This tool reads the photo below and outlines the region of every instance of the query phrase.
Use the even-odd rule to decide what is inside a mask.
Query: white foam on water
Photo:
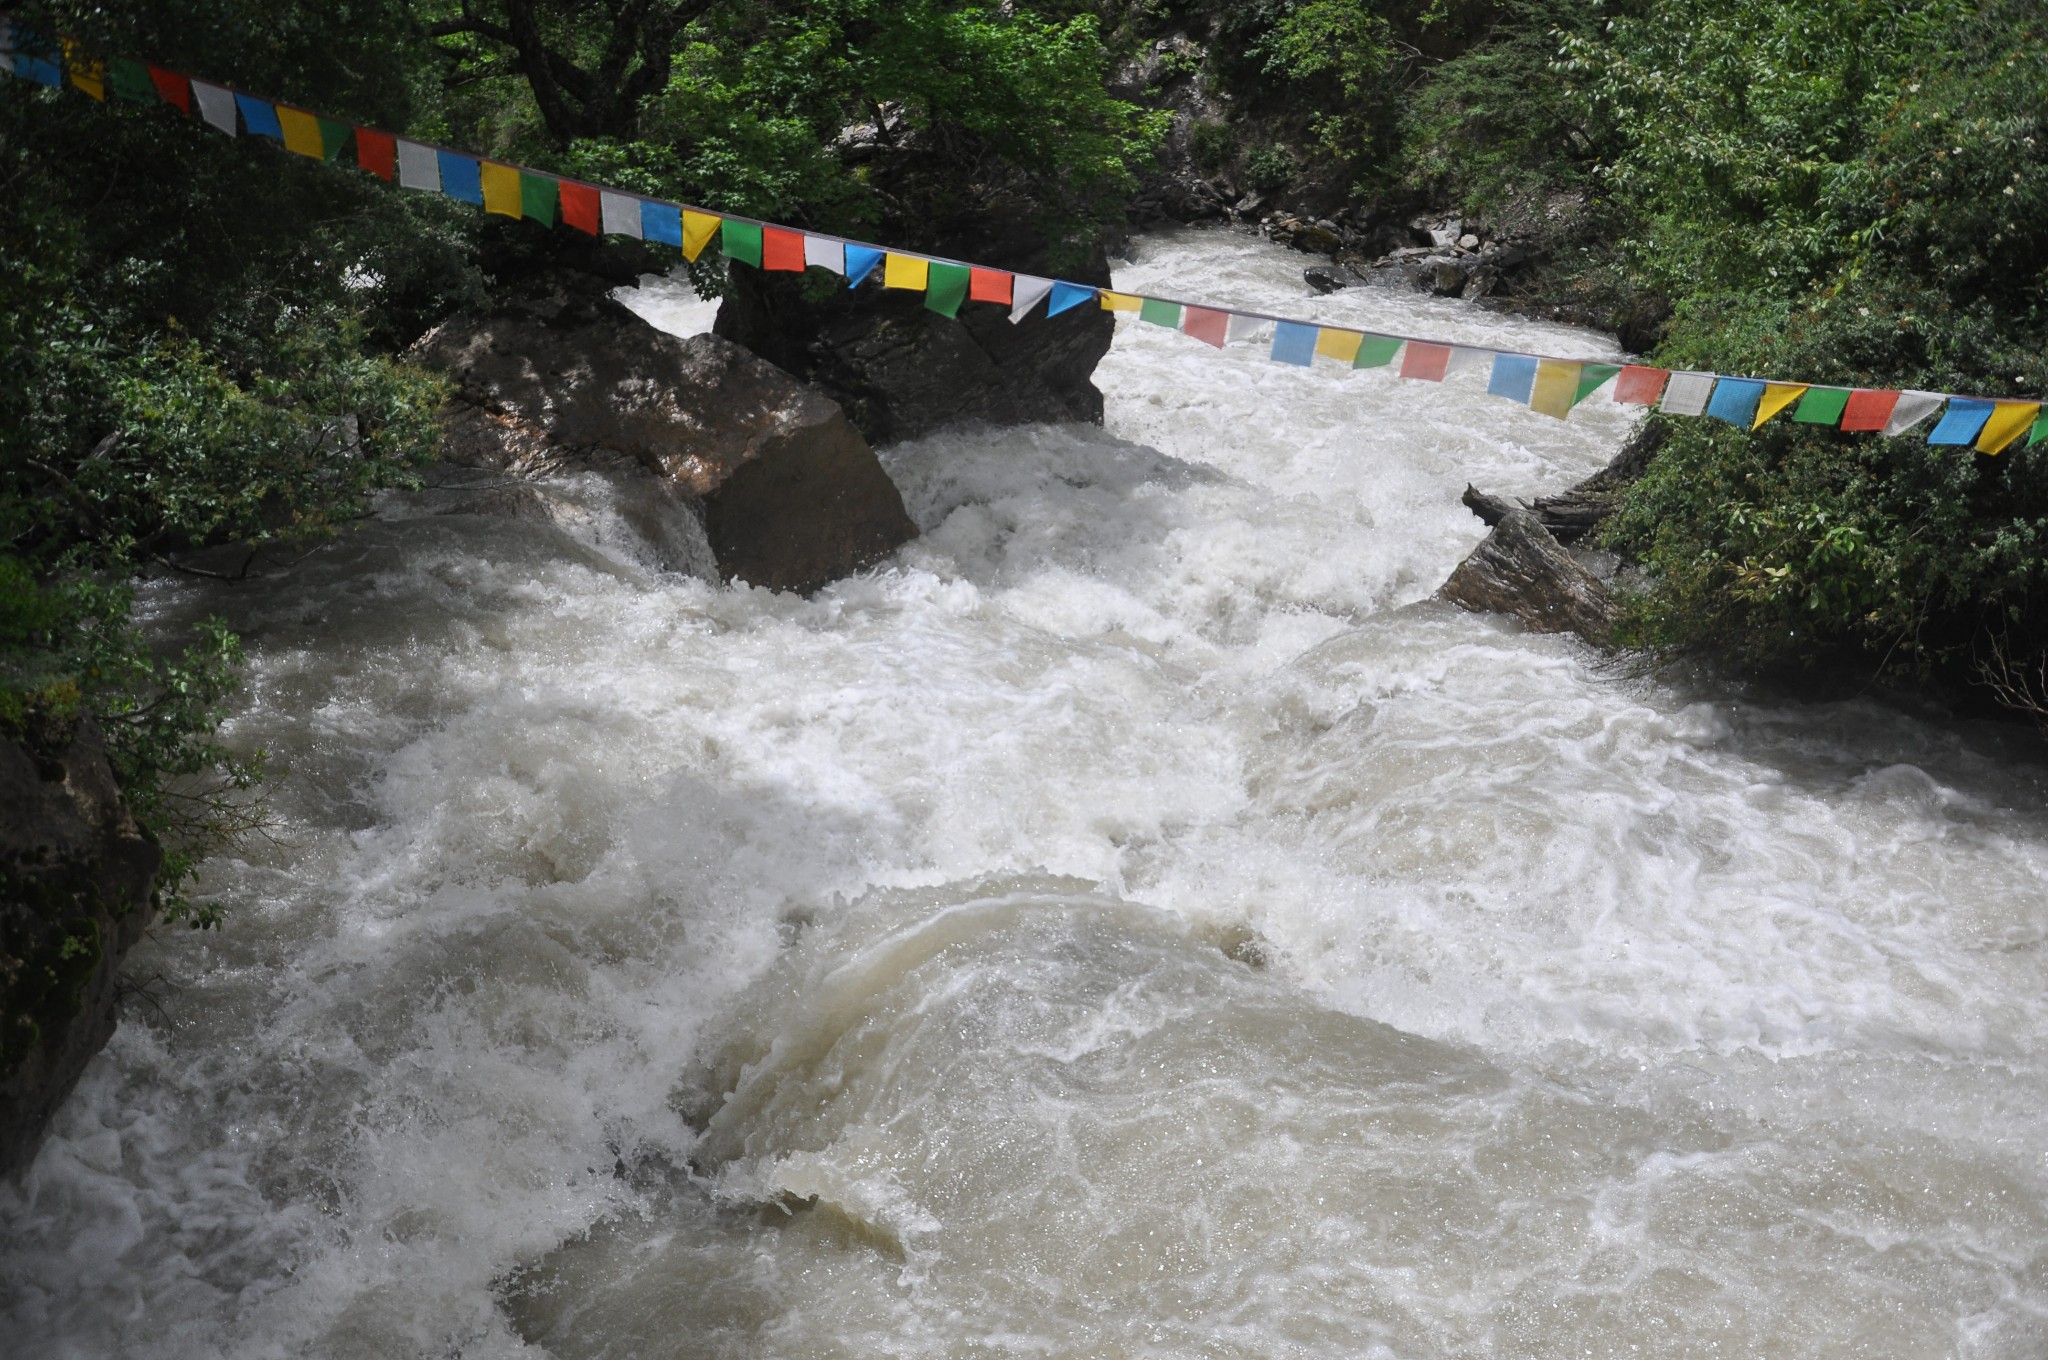
[[[165,929],[134,960],[156,1001],[133,1004],[24,1179],[0,1191],[0,1301],[13,1355],[160,1356],[2036,1356],[2048,1349],[2044,1046],[2048,841],[2038,749],[2006,732],[1930,723],[1872,703],[1767,702],[1728,684],[1627,679],[1566,638],[1532,636],[1428,598],[1483,529],[1456,501],[1465,483],[1527,497],[1599,467],[1634,418],[1598,394],[1562,423],[1485,396],[1483,373],[1432,385],[1208,347],[1128,317],[1101,372],[1109,425],[950,433],[883,451],[923,536],[880,567],[805,600],[660,573],[588,488],[590,530],[435,516],[379,522],[254,590],[158,586],[147,605],[166,622],[218,609],[248,636],[252,682],[229,739],[274,752],[276,835],[207,870],[230,923],[212,936]],[[1399,332],[1601,359],[1603,337],[1385,290],[1307,296],[1299,256],[1221,232],[1147,238],[1117,284]],[[645,304],[701,321],[671,289]]]

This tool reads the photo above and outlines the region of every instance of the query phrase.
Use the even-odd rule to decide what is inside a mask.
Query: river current
[[[2048,1345],[2048,826],[2040,748],[2008,731],[1615,670],[1584,648],[1429,598],[1484,530],[1457,502],[1465,482],[1523,497],[1563,487],[1607,461],[1634,417],[1597,395],[1563,424],[1485,395],[1483,370],[1432,386],[1326,364],[1300,371],[1126,319],[1100,372],[1108,425],[944,434],[882,451],[923,536],[881,566],[806,600],[659,572],[602,505],[578,532],[527,521],[403,515],[372,524],[256,587],[154,586],[146,606],[164,622],[219,610],[247,634],[251,680],[228,737],[272,752],[274,828],[201,885],[231,909],[217,934],[161,928],[130,965],[140,991],[28,1173],[0,1191],[0,1350],[13,1357],[788,1357],[2041,1357]],[[1308,297],[1298,255],[1219,232],[1143,238],[1118,285],[1482,344],[1605,357],[1606,338],[1385,289]]]

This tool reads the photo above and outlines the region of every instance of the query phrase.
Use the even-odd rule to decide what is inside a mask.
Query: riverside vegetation
[[[337,114],[605,182],[830,230],[887,236],[999,207],[1028,214],[1046,239],[1078,256],[1112,233],[1161,146],[1176,137],[1203,166],[1310,208],[1349,203],[1392,214],[1430,205],[1531,220],[1548,236],[1535,291],[1666,317],[1650,357],[1670,365],[2000,396],[2048,390],[2048,54],[2031,7],[2013,0],[1632,0],[1569,6],[1529,0],[1262,0],[1083,4],[742,0],[360,0],[282,7],[253,0],[16,5],[23,21]],[[182,894],[195,859],[247,824],[260,761],[228,751],[212,735],[235,679],[236,640],[221,626],[167,645],[135,627],[130,582],[145,571],[239,571],[222,544],[298,546],[339,530],[433,453],[442,384],[394,357],[417,334],[535,256],[582,244],[217,134],[154,109],[7,82],[0,92],[0,676],[0,725],[30,748],[62,743],[81,721],[99,726],[139,823],[168,850],[160,905],[199,926],[217,917]],[[1663,447],[1605,532],[1648,570],[1622,638],[1647,649],[1713,654],[1766,672],[1844,667],[2048,710],[2048,478],[2036,453],[1994,458],[1777,423],[1754,435],[1698,420],[1666,423]],[[1198,75],[1222,100],[1171,124],[1165,86]]]

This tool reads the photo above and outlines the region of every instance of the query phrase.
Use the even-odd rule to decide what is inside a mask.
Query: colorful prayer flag
[[[1807,387],[1791,417],[1795,423],[1813,424],[1833,426],[1840,423],[1852,392],[1849,388]]]
[[[103,102],[106,97],[105,64],[87,53],[82,44],[69,37],[61,39],[70,83],[90,97]]]
[[[275,111],[280,125],[282,139],[287,151],[319,160],[326,159],[324,143],[320,131],[318,118],[312,113],[279,105]]]
[[[2002,452],[2033,427],[2042,410],[2042,402],[1997,402],[1994,411],[1979,434],[1975,447],[1981,452],[1994,455]]]
[[[977,267],[973,267],[971,273],[969,300],[1008,306],[1013,302],[1013,276],[1006,271]]]
[[[918,291],[924,291],[928,283],[931,262],[925,257],[906,254],[891,251],[885,254],[883,283],[885,288]]]
[[[847,279],[849,288],[859,286],[884,259],[884,252],[876,248],[848,243],[844,252]]]
[[[555,226],[558,197],[558,181],[552,177],[521,170],[519,174],[521,214],[524,219],[540,222],[550,227]]]
[[[441,149],[437,154],[442,192],[447,197],[479,206],[483,203],[480,162],[475,158]]]
[[[1576,399],[1583,366],[1580,362],[1541,358],[1538,364],[1529,405],[1532,410],[1559,419],[1566,419]]]
[[[1929,445],[1965,445],[1973,443],[1987,424],[1994,410],[1994,402],[1968,398],[1955,398],[1950,400],[1941,419],[1927,437]]]
[[[1226,331],[1226,343],[1263,342],[1274,323],[1267,318],[1231,312]]]
[[[2048,439],[2048,415],[2043,415],[2034,425],[2026,446],[2030,448],[2043,442],[2044,439]]]
[[[1877,432],[1885,429],[1900,398],[1900,392],[1887,390],[1855,389],[1847,397],[1839,424],[1844,432]]]
[[[1805,385],[1777,383],[1766,383],[1752,428],[1758,428],[1788,407],[1801,400],[1808,389]]]
[[[198,104],[203,121],[230,136],[238,135],[235,98],[232,92],[222,87],[195,79],[189,82],[193,95]]]
[[[1470,346],[1453,346],[1446,368],[1446,377],[1469,372],[1490,371],[1494,351]]]
[[[1319,355],[1333,359],[1350,366],[1354,364],[1359,350],[1365,338],[1361,332],[1338,328],[1324,327],[1319,329],[1315,352]]]
[[[928,267],[925,300],[926,309],[949,318],[957,317],[958,311],[966,299],[971,280],[971,269],[964,265],[933,260]]]
[[[144,63],[130,59],[113,59],[107,65],[107,83],[116,96],[126,101],[140,103],[156,103],[157,98],[147,67]]]
[[[523,218],[523,197],[521,192],[519,171],[515,167],[491,162],[483,162],[480,167],[480,188],[482,204],[486,213],[509,216],[516,219]]]
[[[1450,346],[1420,341],[1409,341],[1400,370],[1400,376],[1405,379],[1441,382],[1446,375],[1451,354]]]
[[[1716,418],[1746,429],[1752,428],[1756,421],[1756,415],[1765,387],[1764,383],[1752,380],[1723,377],[1717,385],[1706,412],[1709,417]]]
[[[1618,377],[1612,399],[1617,403],[1647,406],[1657,406],[1669,375],[1669,370],[1643,365],[1625,365]]]
[[[1700,372],[1683,371],[1670,373],[1659,408],[1664,413],[1697,417],[1704,413],[1715,384],[1715,374]]]
[[[781,228],[763,227],[762,269],[771,271],[801,273],[806,269],[803,233]]]
[[[558,193],[560,199],[562,220],[565,225],[595,236],[602,232],[601,192],[592,186],[565,180],[559,183]]]
[[[248,135],[268,137],[281,143],[283,139],[283,131],[278,120],[275,107],[268,102],[245,94],[235,93],[233,98],[242,118],[243,125]]]
[[[191,82],[182,74],[151,65],[147,69],[160,99],[176,107],[183,113],[189,116],[191,109]]]
[[[1366,336],[1353,362],[1353,368],[1361,369],[1390,366],[1404,343],[1398,338],[1382,336]]]
[[[1619,373],[1622,366],[1587,362],[1583,363],[1573,399],[1574,406],[1596,391]]]
[[[1147,297],[1143,299],[1140,311],[1140,319],[1144,322],[1178,330],[1181,324],[1183,309],[1181,304]]]
[[[680,249],[683,243],[679,208],[675,205],[642,199],[640,206],[640,222],[642,239]]]
[[[1499,354],[1495,357],[1488,385],[1488,393],[1526,405],[1531,401],[1539,360],[1529,355]]]
[[[622,235],[637,239],[643,235],[639,200],[632,196],[599,189],[601,233],[607,235]]]
[[[1290,321],[1274,322],[1274,337],[1269,356],[1273,361],[1307,367],[1312,363],[1319,331],[1316,326]]]
[[[1074,284],[1064,281],[1054,281],[1047,305],[1047,317],[1055,316],[1092,300],[1099,291],[1094,287]]]
[[[685,209],[682,214],[682,248],[685,259],[693,262],[698,259],[714,237],[720,233],[723,219],[716,215]]]
[[[1106,290],[1102,290],[1099,294],[1100,305],[1104,310],[1138,312],[1142,310],[1142,299],[1136,296]]]
[[[58,61],[58,50],[38,33],[8,19],[8,35],[13,73],[16,77],[49,86],[61,86],[64,76]]]
[[[760,267],[763,256],[763,227],[759,224],[727,218],[722,221],[720,236],[722,251],[728,259]]]
[[[804,239],[804,260],[806,268],[821,268],[836,274],[843,274],[845,269],[843,243],[835,239],[807,234]]]
[[[1013,297],[1010,318],[1013,324],[1021,322],[1053,289],[1053,280],[1018,274],[1013,281]]]
[[[1944,395],[1908,389],[1900,394],[1898,401],[1883,429],[1885,435],[1895,437],[1905,433],[1941,409],[1945,399]]]
[[[1229,314],[1220,310],[1191,306],[1184,308],[1182,328],[1184,334],[1220,349],[1225,345],[1228,336]]]

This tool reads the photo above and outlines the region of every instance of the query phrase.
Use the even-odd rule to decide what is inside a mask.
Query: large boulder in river
[[[532,479],[575,468],[638,469],[652,475],[654,496],[673,498],[699,518],[720,575],[775,589],[810,591],[883,558],[918,532],[873,451],[836,403],[745,349],[709,334],[682,338],[659,331],[591,284],[560,276],[542,281],[484,313],[457,315],[416,344],[413,357],[450,375],[456,394],[445,417],[449,461]]]
[[[1502,513],[1489,536],[1459,565],[1440,590],[1441,597],[1475,612],[1496,612],[1512,615],[1535,632],[1575,632],[1596,645],[1609,646],[1616,618],[1616,603],[1610,589],[1554,538],[1534,512],[1516,505]]]
[[[1115,318],[1095,306],[1077,307],[1050,318],[1043,303],[1021,322],[1012,324],[1007,306],[967,301],[955,320],[927,311],[921,293],[885,290],[874,277],[859,288],[816,293],[816,275],[773,273],[734,264],[714,330],[827,393],[844,407],[857,426],[876,444],[911,438],[966,421],[999,424],[1072,421],[1101,423],[1104,403],[1091,375],[1112,342]],[[1104,252],[1063,272],[1053,270],[1045,250],[1016,221],[993,217],[970,227],[955,227],[943,240],[920,248],[1012,271],[1107,287],[1111,277]]]
[[[99,734],[88,722],[59,733],[0,739],[0,1175],[28,1163],[50,1118],[115,1028],[118,968],[150,920],[161,851],[135,824],[121,795]]]

